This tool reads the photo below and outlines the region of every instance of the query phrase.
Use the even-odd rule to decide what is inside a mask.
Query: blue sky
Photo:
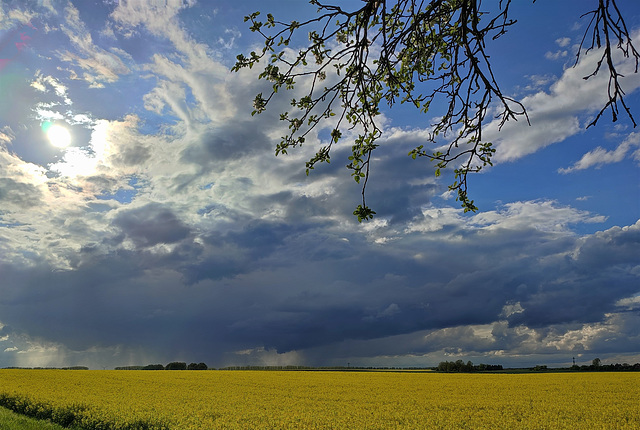
[[[236,55],[256,48],[260,42],[241,18],[257,9],[287,21],[313,15],[316,9],[303,1],[98,1],[36,0],[3,2],[0,8],[0,253],[0,366],[87,366],[96,368],[177,361],[204,362],[214,367],[245,364],[282,365],[432,366],[445,359],[519,366],[585,364],[597,356],[605,362],[640,362],[640,133],[625,116],[614,124],[606,113],[596,127],[585,128],[604,103],[607,75],[583,80],[594,68],[599,54],[593,51],[572,68],[586,22],[579,17],[597,2],[573,0],[559,6],[518,1],[512,5],[516,26],[489,48],[502,90],[526,104],[532,124],[489,125],[485,136],[496,144],[495,166],[470,178],[470,192],[480,211],[464,214],[446,188],[448,177],[436,180],[432,164],[406,156],[410,149],[425,142],[432,119],[443,113],[435,110],[424,116],[405,108],[385,110],[381,145],[374,159],[367,202],[379,215],[371,222],[359,224],[351,215],[361,192],[344,168],[350,151],[349,136],[334,151],[331,165],[318,166],[308,178],[303,165],[324,135],[309,137],[309,144],[285,156],[273,156],[283,129],[277,117],[291,95],[276,100],[273,109],[252,118],[252,98],[266,87],[254,70],[231,73]],[[633,74],[633,64],[618,58],[628,105],[640,121],[640,74]],[[619,1],[636,45],[640,47],[640,4]],[[68,145],[46,134],[53,125],[68,130]]]

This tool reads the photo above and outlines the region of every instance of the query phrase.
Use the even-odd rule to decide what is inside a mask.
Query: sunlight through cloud
[[[49,125],[44,127],[46,135],[49,141],[54,147],[61,148],[65,148],[70,145],[71,141],[71,135],[68,129],[61,125],[55,124],[53,125]]]

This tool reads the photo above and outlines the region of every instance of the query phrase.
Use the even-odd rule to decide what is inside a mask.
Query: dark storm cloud
[[[173,212],[158,203],[120,212],[112,223],[121,230],[120,239],[84,246],[73,271],[53,273],[42,261],[36,270],[6,270],[0,321],[24,331],[81,350],[97,344],[107,345],[142,346],[169,360],[176,348],[218,358],[223,350],[263,347],[283,352],[301,350],[331,351],[334,345],[352,341],[363,350],[349,349],[351,354],[430,352],[444,347],[478,351],[494,348],[513,348],[529,338],[514,329],[522,324],[540,328],[554,324],[602,321],[606,313],[616,309],[615,302],[634,293],[636,276],[630,269],[638,249],[637,226],[612,229],[583,239],[525,228],[468,229],[458,223],[426,235],[404,234],[385,246],[372,243],[356,231],[337,234],[331,227],[292,218],[287,222],[270,222],[235,216],[225,229],[212,230],[193,241],[194,232]],[[466,325],[491,324],[500,319],[505,306],[518,302],[522,310],[507,317],[502,326],[495,326],[493,343],[475,338]],[[297,199],[287,193],[275,195],[274,200],[289,205]],[[150,247],[162,243],[173,244],[171,251],[153,253]],[[126,236],[138,247],[134,250],[119,249]],[[460,328],[429,336],[421,334],[450,327]],[[35,314],[43,316],[38,322],[24,316]],[[8,289],[10,285],[22,285],[21,289]]]
[[[10,296],[4,295],[0,302],[0,312],[3,322],[20,327],[20,330],[34,337],[62,343],[72,349],[85,350],[93,345],[126,344],[133,345],[138,338],[149,334],[149,327],[139,323],[147,312],[152,312],[154,303],[161,287],[149,286],[139,280],[143,270],[136,261],[135,256],[124,251],[96,261],[73,272],[52,272],[45,267],[27,270],[9,270],[5,271],[13,285],[23,285],[24,289],[11,291]]]
[[[53,272],[45,265],[27,270],[4,265],[0,307],[0,322],[81,351],[97,344],[142,347],[169,361],[178,351],[207,357],[211,365],[229,351],[260,347],[282,352],[309,349],[310,359],[321,360],[322,354],[390,354],[425,353],[442,349],[468,351],[516,348],[531,337],[517,328],[521,325],[543,328],[552,324],[569,331],[574,324],[605,321],[606,314],[620,309],[616,302],[638,291],[627,266],[603,261],[587,273],[576,257],[598,240],[603,254],[637,250],[636,227],[606,231],[602,238],[560,240],[552,247],[545,233],[530,231],[511,244],[505,231],[460,233],[463,239],[456,242],[439,239],[442,245],[432,251],[423,243],[400,238],[393,247],[373,245],[356,236],[340,237],[313,227],[255,222],[235,231],[212,234],[196,245],[184,240],[170,254],[154,254],[143,249],[126,251],[122,249],[100,255],[99,248],[86,248],[84,261],[75,271]],[[159,207],[143,207],[120,218],[124,230],[142,245],[185,239],[188,229],[177,236],[162,236],[167,224],[180,230],[181,225]],[[467,325],[493,324],[493,341],[476,337]],[[518,302],[521,309],[505,318],[504,307]],[[628,343],[618,339],[616,350],[628,350]],[[159,227],[159,233],[149,233],[141,224]],[[423,258],[410,257],[418,250],[424,251]],[[493,250],[502,241],[504,250]],[[565,282],[552,281],[567,277]]]
[[[591,237],[577,247],[575,258],[566,257],[558,260],[558,265],[543,267],[547,272],[537,284],[533,284],[521,302],[525,311],[512,317],[513,324],[524,324],[533,327],[569,322],[588,322],[601,321],[604,313],[616,310],[615,302],[638,293],[638,275],[633,269],[638,261],[634,256],[640,255],[640,242],[638,232],[640,225],[636,225],[623,229],[616,228]],[[611,259],[612,255],[621,255],[619,259]]]
[[[247,255],[247,249],[228,240],[223,233],[216,232],[212,232],[200,238],[202,245],[198,245],[198,254],[196,258],[182,260],[179,270],[184,277],[184,281],[189,285],[205,280],[218,280],[232,277],[241,273],[249,268],[249,259]]]
[[[413,160],[406,154],[415,147],[411,141],[398,138],[382,142],[379,151],[378,157],[372,160],[370,181],[367,185],[368,189],[367,203],[384,216],[389,218],[392,224],[408,222],[414,217],[420,214],[420,207],[428,204],[433,196],[443,186],[435,184],[432,164],[425,159],[419,159]]]
[[[163,243],[170,244],[178,242],[186,238],[190,233],[189,227],[179,220],[173,212],[169,209],[160,204],[151,203],[142,207],[120,212],[114,219],[113,224],[121,229],[124,234],[133,241],[136,246],[141,247],[148,247]]]
[[[218,232],[210,232],[200,237],[203,248],[201,255],[196,259],[185,261],[179,269],[189,284],[205,280],[218,280],[261,270],[269,270],[283,266],[290,266],[293,255],[303,260],[312,255],[313,259],[322,260],[324,256],[339,258],[342,253],[331,243],[337,240],[316,231],[316,226],[302,222],[298,225],[256,220],[239,227],[230,227],[228,231]],[[316,243],[311,251],[306,247],[308,243]]]
[[[509,318],[511,325],[525,324],[535,327],[555,323],[602,321],[606,313],[615,310],[614,302],[637,292],[637,279],[609,271],[595,282],[601,285],[600,294],[594,294],[594,282],[579,282],[583,275],[571,272],[572,263],[565,261],[564,256],[545,253],[545,245],[535,246],[539,238],[533,237],[504,251],[504,262],[487,267],[482,256],[464,250],[466,243],[455,246],[443,244],[443,256],[459,255],[462,262],[449,264],[449,270],[442,270],[445,258],[436,258],[422,266],[411,264],[399,256],[387,255],[369,249],[367,260],[358,258],[334,261],[325,266],[341,281],[339,290],[334,288],[331,280],[311,277],[305,282],[299,282],[299,293],[290,295],[262,316],[254,315],[255,324],[237,328],[239,337],[249,336],[264,340],[266,346],[284,351],[350,339],[372,339],[429,329],[478,324],[488,324],[499,320],[505,306],[518,300],[525,310]],[[515,259],[507,257],[515,248],[529,245],[527,254]],[[384,276],[386,270],[409,274],[404,277]],[[503,338],[504,343],[518,342],[516,333]],[[562,276],[576,279],[572,282],[552,283]],[[486,252],[491,248],[492,237],[488,234]],[[554,294],[544,294],[550,285],[554,285]],[[619,284],[616,288],[605,287],[613,283]],[[482,255],[483,245],[476,250]],[[309,271],[303,264],[300,270]]]

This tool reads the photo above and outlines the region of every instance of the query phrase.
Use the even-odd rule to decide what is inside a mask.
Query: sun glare
[[[68,146],[71,142],[71,136],[67,128],[63,126],[59,125],[51,125],[46,132],[47,137],[52,145],[58,148],[64,148]]]

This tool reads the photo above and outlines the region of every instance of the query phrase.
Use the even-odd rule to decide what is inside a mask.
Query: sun
[[[59,125],[52,125],[47,129],[46,133],[47,137],[52,145],[58,148],[64,148],[70,145],[71,141],[71,135],[69,131],[66,127]]]

